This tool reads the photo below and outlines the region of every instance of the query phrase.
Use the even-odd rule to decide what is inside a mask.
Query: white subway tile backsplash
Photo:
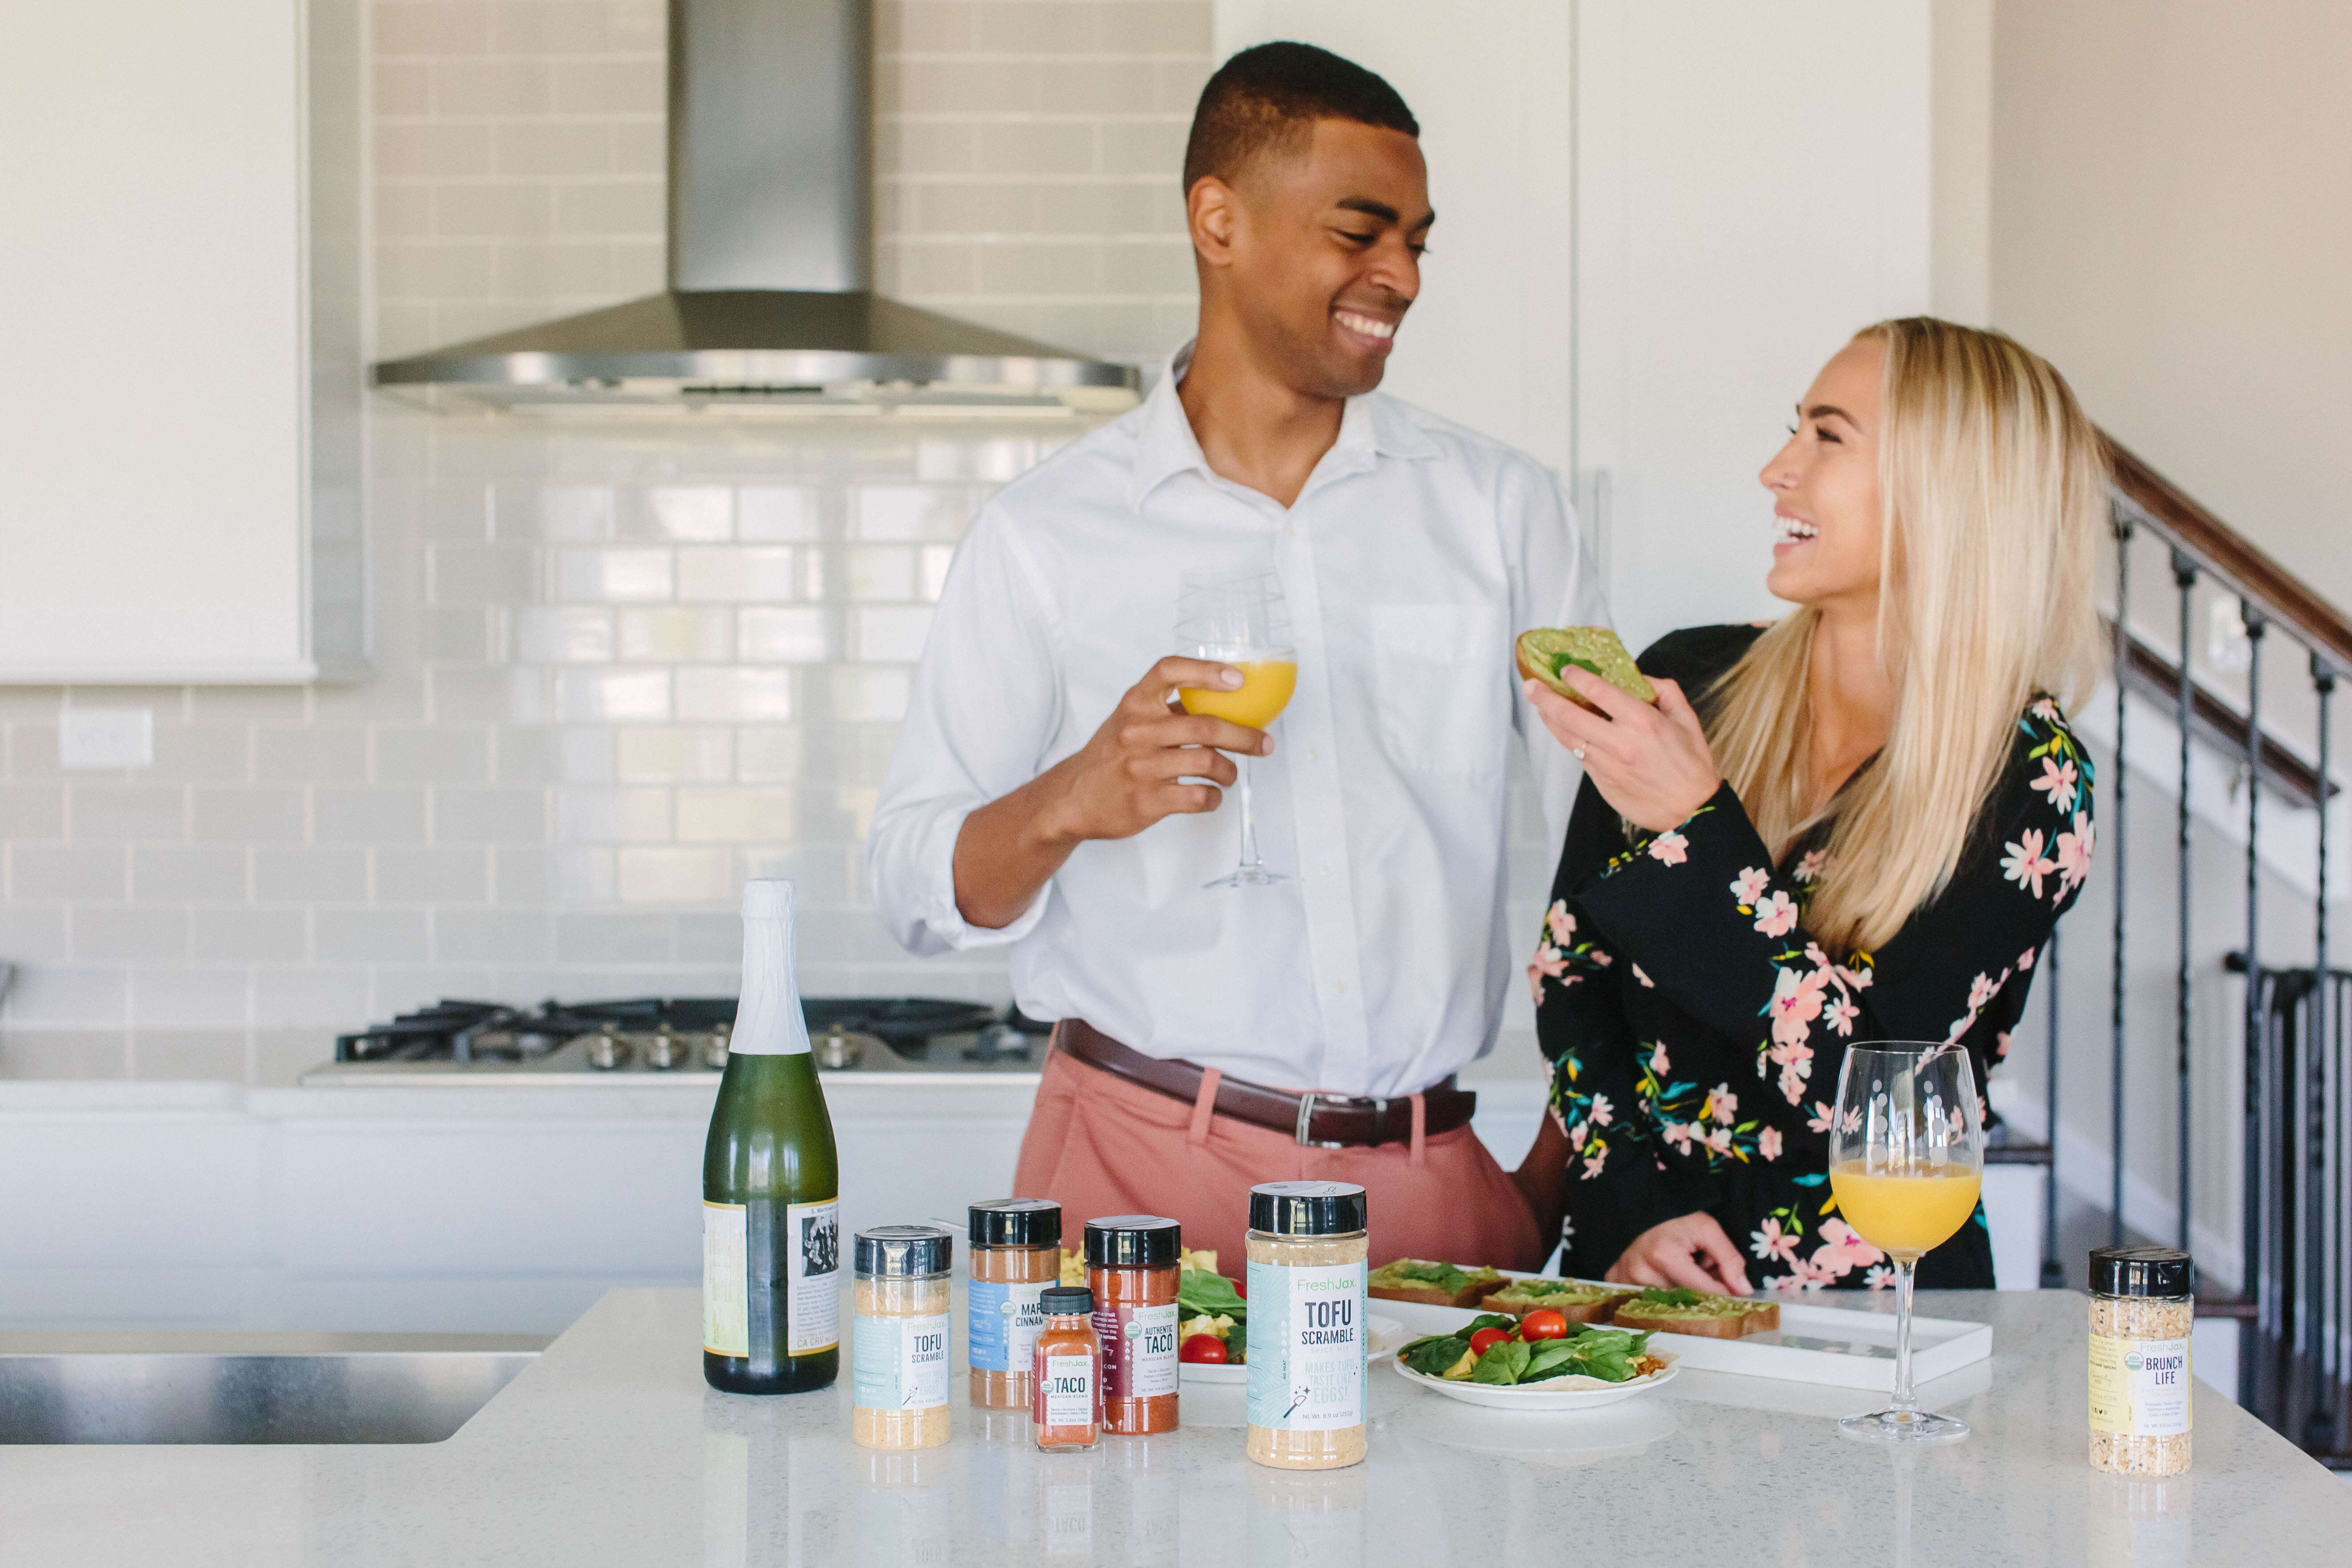
[[[673,674],[667,669],[615,669],[604,670],[568,669],[558,672],[555,712],[566,721],[656,721],[670,717]]]
[[[556,914],[556,956],[562,962],[579,963],[641,963],[666,961],[671,953],[668,918],[663,915],[574,911]]]
[[[373,778],[383,784],[481,783],[487,776],[489,731],[480,727],[445,725],[377,727],[373,731]]]
[[[43,838],[62,838],[66,832],[66,790],[62,784],[14,784],[0,786],[0,834],[9,837]]]
[[[141,1032],[137,1046],[143,1048],[148,1029],[245,1026],[250,1016],[250,977],[244,968],[180,968],[144,963],[131,972],[130,1020]],[[242,1056],[242,1034],[236,1036]]]
[[[774,727],[740,729],[737,735],[737,779],[747,784],[795,783],[803,776],[804,750],[802,734],[797,729]]]
[[[611,488],[598,485],[503,483],[491,487],[489,505],[493,529],[498,539],[514,541],[541,540],[570,542],[597,542],[613,537],[614,500]]]
[[[433,956],[442,963],[543,963],[552,956],[552,921],[545,910],[436,910],[431,912]]]
[[[139,846],[131,851],[131,899],[145,903],[184,900],[215,901],[243,901],[249,891],[246,848],[232,845],[198,845],[194,846]]]
[[[627,494],[620,512],[620,531],[624,537],[705,542],[728,541],[734,533],[734,493],[727,485],[662,486]]]
[[[930,539],[959,539],[971,510],[970,493],[958,487],[876,484],[860,487],[855,494],[855,537],[864,541],[912,542]]]
[[[377,901],[388,903],[479,903],[488,897],[490,857],[484,848],[470,847],[380,847],[374,853],[373,888]]]
[[[718,726],[619,730],[614,735],[615,776],[624,783],[641,784],[722,782],[733,777],[734,732]]]
[[[720,603],[767,603],[801,599],[808,575],[808,552],[792,547],[686,547],[677,552],[677,587],[680,599]]]
[[[746,608],[738,615],[737,657],[745,663],[818,663],[833,658],[832,612],[814,608]]]
[[[731,850],[721,847],[646,847],[623,848],[616,853],[618,898],[626,903],[728,903],[739,892]],[[740,945],[740,918],[736,922]]]
[[[673,556],[665,549],[610,549],[606,550],[565,550],[557,553],[557,596],[564,602],[633,601],[665,600],[673,596]]]
[[[177,724],[158,726],[154,733],[154,762],[141,776],[150,779],[212,783],[243,783],[251,776],[252,749],[250,734],[243,730],[215,730]]]
[[[70,956],[67,931],[68,910],[63,907],[31,907],[17,902],[0,906],[0,962],[25,963],[61,963]]]
[[[71,916],[72,957],[82,962],[126,962],[147,963],[184,959],[189,949],[189,916],[184,909],[133,906],[76,908]]]
[[[368,909],[364,910],[320,909],[314,912],[314,954],[320,963],[422,961],[429,954],[425,910]]]
[[[131,1077],[147,1081],[241,1079],[246,1076],[249,1051],[242,1010],[234,1016],[192,1020],[238,1026],[202,1028],[150,1028],[142,1026],[131,1032],[129,1041],[130,1070]]]
[[[543,841],[546,829],[546,797],[544,790],[529,787],[441,787],[431,792],[435,841],[446,844],[467,843],[519,844]]]
[[[784,721],[793,716],[792,672],[734,667],[686,667],[676,671],[677,715],[682,721]]]
[[[359,728],[305,728],[301,729],[262,729],[256,733],[256,772],[263,783],[324,782],[362,782],[368,774],[368,735]]]
[[[369,895],[368,853],[362,847],[265,847],[252,850],[254,897],[260,902],[310,904],[331,900],[363,901]]]
[[[794,791],[777,788],[683,788],[677,790],[676,836],[679,841],[722,844],[789,842],[796,837],[798,799]]]
[[[932,616],[929,607],[870,607],[852,611],[854,621],[854,657],[873,662],[901,661],[911,663],[919,658]]]
[[[349,1030],[353,1019],[371,1019],[372,977],[367,968],[311,966],[297,969],[257,969],[253,974],[253,1022],[259,1027],[313,1026],[331,1030]]]
[[[819,536],[820,518],[818,499],[814,489],[797,486],[743,486],[736,493],[737,536],[747,542],[783,542],[814,541]]]
[[[10,1025],[123,1025],[128,1014],[128,971],[120,967],[93,967],[59,964],[23,968],[5,1000],[4,1016]]]
[[[550,606],[522,608],[514,617],[514,653],[522,661],[540,663],[610,663],[614,654],[614,615],[609,609]]]
[[[623,608],[617,612],[619,658],[625,661],[670,663],[724,660],[729,657],[733,640],[734,611],[705,606]]]
[[[671,798],[667,788],[623,787],[619,788],[568,788],[556,791],[556,837],[567,843],[650,843],[668,841],[672,837]]]
[[[198,841],[236,843],[298,840],[306,836],[308,821],[305,792],[297,788],[264,787],[236,789],[196,787],[191,792],[192,835]]]
[[[174,787],[76,784],[68,795],[68,836],[77,840],[128,839],[134,840],[168,840],[186,838],[188,832],[188,802],[185,791]]]
[[[18,840],[8,847],[8,897],[13,900],[117,900],[128,896],[127,851],[119,845],[66,845]]]
[[[903,717],[911,681],[911,668],[861,666],[837,666],[829,671],[833,716],[842,720],[895,723]]]
[[[309,954],[309,918],[306,910],[206,909],[191,924],[190,956],[195,960],[241,963],[299,963]]]

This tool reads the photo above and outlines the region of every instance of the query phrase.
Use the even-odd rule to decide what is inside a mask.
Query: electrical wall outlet
[[[59,732],[59,766],[68,770],[115,770],[151,767],[154,760],[153,711],[148,708],[75,706],[61,710]]]

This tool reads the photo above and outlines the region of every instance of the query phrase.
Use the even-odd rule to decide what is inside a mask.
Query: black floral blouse
[[[2036,960],[2086,877],[2093,846],[2092,766],[2054,702],[2042,698],[2021,712],[2011,760],[1947,889],[1877,951],[1832,960],[1802,926],[1811,896],[1837,868],[1824,864],[1825,822],[1775,864],[1729,784],[1675,829],[1633,837],[1588,780],[1576,801],[1543,930],[1528,969],[1542,1049],[1554,1067],[1549,1106],[1570,1141],[1568,1271],[1597,1279],[1645,1228],[1703,1209],[1752,1258],[1750,1282],[1785,1289],[1891,1286],[1889,1261],[1837,1217],[1827,1178],[1829,1116],[1845,1047],[1879,1039],[1957,1039],[1969,1049],[1980,1090],[2023,1011]],[[1638,660],[1644,672],[1676,679],[1696,702],[1759,634],[1754,626],[1715,626],[1670,633]],[[1972,1222],[1920,1262],[1921,1288],[1991,1288],[1991,1251],[1980,1205]]]

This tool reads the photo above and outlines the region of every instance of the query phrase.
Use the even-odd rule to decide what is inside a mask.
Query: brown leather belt
[[[1299,1145],[1328,1147],[1367,1146],[1412,1139],[1412,1097],[1368,1098],[1277,1089],[1229,1077],[1220,1077],[1214,1105],[1216,1113],[1292,1135]],[[1077,1019],[1064,1019],[1055,1026],[1052,1045],[1074,1058],[1175,1100],[1192,1103],[1198,1100],[1205,1070],[1187,1060],[1148,1058]],[[1423,1136],[1433,1136],[1468,1124],[1476,1106],[1476,1093],[1459,1089],[1451,1076],[1423,1091]]]

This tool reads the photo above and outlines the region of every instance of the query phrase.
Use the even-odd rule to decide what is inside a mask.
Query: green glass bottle
[[[746,883],[742,910],[745,948],[740,1000],[708,1136],[704,1173],[704,1370],[711,1386],[733,1394],[781,1394],[824,1388],[835,1380],[839,1363],[841,1262],[836,1148],[793,973],[793,888],[789,881],[756,879]]]

